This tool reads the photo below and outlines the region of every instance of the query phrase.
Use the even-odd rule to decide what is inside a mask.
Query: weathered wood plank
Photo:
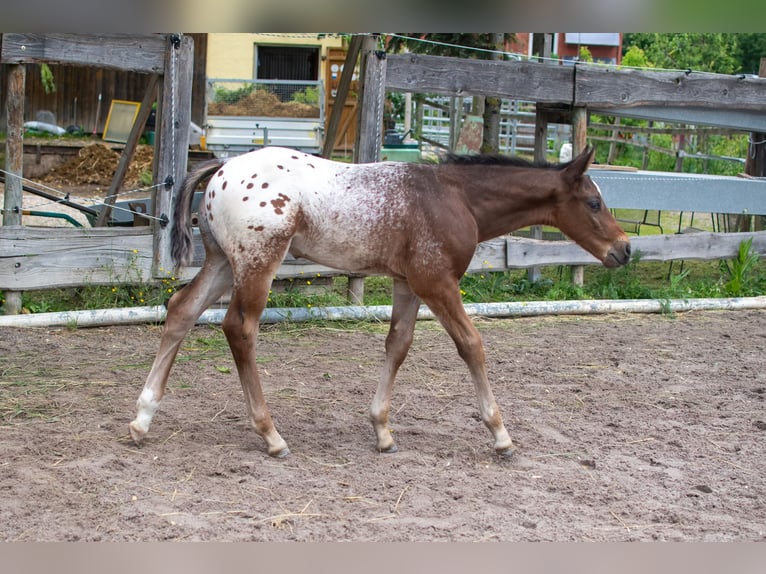
[[[166,36],[161,34],[118,34],[14,33],[4,33],[2,37],[2,49],[0,53],[0,62],[20,64],[25,63],[56,63],[95,66],[113,69],[162,74],[164,70],[164,62],[166,46],[165,40]]]
[[[10,289],[22,291],[84,285],[104,285],[147,281],[151,276],[152,235],[148,228],[115,229],[105,228],[82,229],[56,228],[39,228],[16,226],[0,226],[0,289]]]
[[[675,260],[705,260],[728,259],[735,257],[741,243],[752,237],[754,250],[761,255],[766,254],[766,232],[744,233],[727,233],[723,234],[701,232],[696,233],[631,237],[631,243],[634,254],[640,252],[640,260],[665,262]],[[578,265],[599,264],[598,260],[576,244],[570,241],[544,241],[512,237],[506,239],[507,243],[506,264],[509,269],[530,267],[536,265]]]
[[[124,282],[152,282],[152,242],[150,229],[144,228],[113,229],[109,228],[78,229],[8,226],[0,228],[0,290],[15,290],[20,291],[84,285],[106,285]],[[597,265],[601,263],[572,241],[547,241],[513,237],[504,237],[481,243],[477,248],[467,272],[472,273],[555,265]],[[631,238],[633,250],[641,253],[641,261],[702,260],[730,259],[736,256],[740,243],[752,237],[754,250],[761,255],[766,255],[766,230],[761,232],[720,234],[703,232],[676,235],[643,236]],[[279,268],[276,278],[280,279],[348,275],[347,271],[334,269],[301,259],[288,259]],[[194,266],[182,270],[176,275],[181,282],[187,282],[198,272],[202,253],[198,237],[194,243],[199,256]]]
[[[578,65],[575,77],[574,104],[592,107],[627,107],[640,105],[689,106],[719,109],[766,111],[766,80],[718,74],[634,70]]]
[[[166,72],[163,76],[158,99],[158,111],[157,122],[159,139],[155,146],[154,178],[157,183],[165,182],[164,186],[158,189],[155,194],[155,216],[161,219],[161,223],[155,226],[155,255],[154,271],[157,277],[163,277],[163,270],[172,267],[170,256],[170,226],[165,223],[173,220],[174,198],[175,193],[180,193],[180,188],[187,171],[188,146],[191,116],[191,105],[193,62],[193,40],[189,35],[179,37],[168,37],[164,54],[166,58]]]
[[[407,92],[426,92],[457,96],[478,95],[488,95],[546,103],[569,103],[573,101],[574,67],[552,66],[533,62],[480,60],[413,54],[389,55],[386,76],[386,89]]]
[[[20,225],[22,218],[21,212],[23,192],[23,155],[24,113],[24,91],[26,76],[26,70],[24,66],[11,66],[8,76],[6,107],[7,127],[7,135],[4,147],[5,154],[4,169],[7,175],[4,179],[4,198],[2,220],[3,225]]]
[[[576,67],[547,65],[535,62],[509,61],[503,62],[411,54],[389,55],[386,82],[386,89],[413,92],[426,92],[457,96],[483,94],[532,101],[542,104],[562,104],[606,108],[622,108],[645,105],[752,111],[766,111],[766,80],[755,78],[719,74],[649,71],[582,65]]]
[[[383,81],[387,73],[387,61],[385,52],[377,51],[374,37],[369,37],[364,39],[361,51],[363,81],[361,85],[360,103],[357,136],[354,154],[354,163],[371,163],[379,160],[382,140],[383,104],[385,93]]]
[[[23,185],[23,145],[22,141],[24,130],[24,96],[26,76],[26,67],[22,65],[11,65],[7,78],[7,97],[6,101],[7,135],[5,147],[5,171],[7,175],[4,179],[4,208],[2,218],[2,225],[20,225],[22,221]],[[5,313],[10,314],[16,314],[20,312],[22,307],[22,297],[20,292],[8,291],[5,294]]]

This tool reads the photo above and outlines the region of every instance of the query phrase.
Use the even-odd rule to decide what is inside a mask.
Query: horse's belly
[[[362,240],[350,242],[340,242],[333,240],[308,241],[303,237],[295,236],[290,247],[290,252],[293,256],[307,259],[326,266],[341,270],[353,272],[380,273],[390,272],[389,265],[379,245],[369,244]]]

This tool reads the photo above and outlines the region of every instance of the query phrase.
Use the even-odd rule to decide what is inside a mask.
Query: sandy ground
[[[285,460],[270,459],[245,419],[242,393],[220,329],[196,327],[185,341],[166,396],[145,444],[139,449],[129,441],[127,427],[161,333],[156,325],[83,329],[0,330],[0,538],[7,541],[133,541],[137,540],[302,541],[586,541],[674,540],[679,541],[761,541],[766,537],[766,408],[766,311],[686,313],[673,317],[654,315],[476,320],[485,339],[493,388],[518,449],[512,462],[500,460],[492,453],[490,436],[479,420],[470,378],[447,336],[435,322],[419,322],[414,346],[402,370],[394,396],[392,426],[401,451],[390,455],[377,454],[367,415],[383,354],[383,325],[278,325],[264,328],[260,342],[261,372],[272,415],[293,453]]]

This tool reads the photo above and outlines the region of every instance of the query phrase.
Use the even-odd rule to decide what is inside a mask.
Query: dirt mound
[[[106,186],[110,185],[119,162],[120,153],[100,143],[94,143],[81,148],[78,155],[53,170],[42,179],[46,182],[56,184],[66,184],[77,185],[92,184]],[[151,173],[153,160],[154,147],[146,145],[139,145],[130,163],[123,185],[128,188],[139,187],[146,184]]]
[[[281,102],[276,95],[265,90],[257,90],[234,102],[213,102],[208,105],[208,115],[283,117],[297,117],[301,118],[320,117],[318,106],[297,102]]]

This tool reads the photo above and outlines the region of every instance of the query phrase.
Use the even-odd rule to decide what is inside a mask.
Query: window
[[[255,78],[266,80],[292,80],[315,81],[319,80],[319,47],[268,46],[256,46],[255,71]]]
[[[621,42],[620,33],[565,33],[565,42],[568,44],[579,44],[595,46],[595,45],[610,46],[620,46]]]

